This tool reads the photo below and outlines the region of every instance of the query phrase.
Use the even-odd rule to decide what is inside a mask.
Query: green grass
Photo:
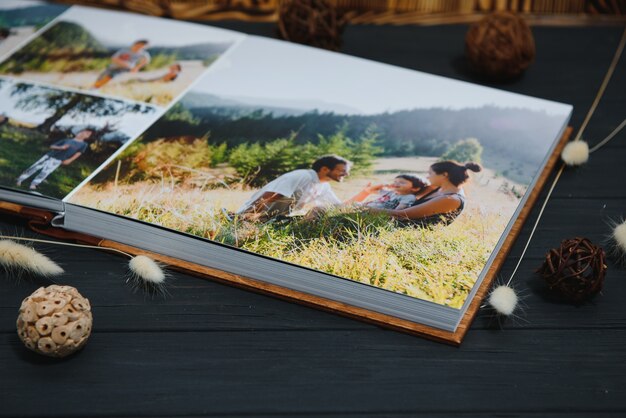
[[[300,219],[262,223],[226,220],[220,209],[221,204],[208,198],[205,191],[198,188],[170,188],[165,184],[140,182],[130,185],[88,186],[75,195],[73,202],[145,221],[213,240],[260,254],[322,271],[363,283],[456,308],[462,306],[504,228],[506,216],[467,209],[451,226],[419,227],[398,227],[388,216],[363,213],[328,213],[315,220]],[[245,190],[228,190],[222,199],[233,201],[246,194]]]
[[[449,226],[421,227],[398,227],[394,221],[383,215],[376,216],[363,213],[328,214],[314,221],[302,219],[283,224],[279,222],[257,225],[242,223],[230,224],[214,236],[215,240],[236,246],[250,251],[319,270],[392,291],[417,297],[456,308],[461,306],[489,256],[495,234],[487,242],[484,228],[489,224],[489,220],[470,216]]]

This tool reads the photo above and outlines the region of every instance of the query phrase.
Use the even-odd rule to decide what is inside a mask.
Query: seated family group
[[[277,217],[288,216],[305,208],[312,208],[309,212],[309,216],[321,213],[331,207],[352,207],[358,205],[368,212],[386,214],[401,224],[431,225],[442,223],[448,225],[463,211],[465,204],[465,196],[462,186],[469,178],[468,171],[478,172],[482,169],[479,164],[471,162],[460,164],[454,161],[440,161],[431,165],[426,179],[412,174],[404,174],[396,176],[392,184],[367,185],[360,193],[342,202],[333,192],[330,183],[334,181],[341,182],[349,174],[351,162],[334,154],[318,158],[309,169],[293,170],[278,177],[256,192],[237,212],[240,218],[252,221],[264,221]]]

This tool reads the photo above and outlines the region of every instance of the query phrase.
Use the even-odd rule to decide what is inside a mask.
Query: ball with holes
[[[22,302],[17,320],[17,331],[20,338],[27,348],[44,355],[54,357],[65,357],[77,351],[85,345],[90,335],[92,327],[92,315],[89,300],[83,297],[74,287],[68,286],[51,285],[45,288],[39,288]]]

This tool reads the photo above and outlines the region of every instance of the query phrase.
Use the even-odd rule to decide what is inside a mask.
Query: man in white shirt
[[[319,158],[312,164],[311,169],[299,169],[283,174],[260,189],[246,202],[238,209],[237,213],[250,220],[266,219],[280,215],[288,215],[292,212],[301,209],[306,205],[323,206],[340,205],[341,201],[333,192],[329,182],[334,181],[341,182],[349,173],[351,163],[345,159],[335,155],[328,155]]]

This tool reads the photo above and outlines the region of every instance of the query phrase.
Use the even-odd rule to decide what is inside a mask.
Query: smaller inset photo
[[[127,142],[137,136],[154,118],[157,110],[151,106],[91,96],[29,84],[16,82],[0,78],[0,185],[39,193],[56,198],[63,198],[91,174]]]
[[[75,6],[63,15],[61,19],[12,55],[0,65],[0,74],[37,82],[83,90],[161,106],[166,106],[180,94],[243,35],[235,32],[198,25],[120,12],[108,11]]]
[[[70,6],[51,4],[42,1],[22,0],[3,0],[0,4],[0,57],[8,53],[33,34],[69,8]]]

